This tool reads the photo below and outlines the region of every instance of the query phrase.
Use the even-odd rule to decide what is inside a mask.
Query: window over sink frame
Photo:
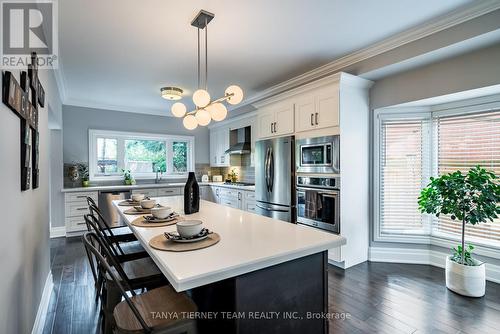
[[[152,141],[163,142],[165,147],[165,161],[166,167],[162,175],[163,178],[173,178],[186,177],[189,171],[194,171],[195,167],[194,159],[195,155],[194,150],[195,139],[194,136],[173,135],[135,132],[89,129],[89,134],[88,138],[89,144],[89,177],[91,181],[112,181],[123,180],[123,176],[122,169],[128,169],[126,165],[126,150],[125,143],[130,140],[141,141]],[[112,139],[116,141],[116,150],[114,160],[116,160],[116,167],[114,171],[108,172],[103,172],[98,169],[98,160],[97,144],[98,138]],[[179,172],[174,169],[174,143],[186,143],[185,161],[185,171]],[[132,172],[132,176],[136,179],[155,179],[157,173],[153,171],[149,172],[142,171],[140,172]]]

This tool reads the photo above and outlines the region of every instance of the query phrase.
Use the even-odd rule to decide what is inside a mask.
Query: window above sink
[[[89,134],[89,178],[94,181],[119,180],[123,178],[122,169],[129,170],[135,179],[155,179],[157,171],[162,173],[163,177],[170,177],[175,178],[185,176],[190,171],[194,171],[194,136],[184,136],[114,131],[90,129]]]

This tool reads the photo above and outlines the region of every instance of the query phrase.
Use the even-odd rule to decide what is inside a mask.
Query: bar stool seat
[[[194,319],[183,318],[183,312],[195,312],[197,308],[194,302],[183,293],[177,293],[171,286],[167,286],[158,288],[139,295],[134,296],[130,299],[137,309],[147,325],[151,328],[153,333],[196,333],[196,324]],[[115,308],[113,313],[116,324],[116,329],[118,333],[143,333],[145,330],[126,301],[121,301]],[[178,316],[168,316],[173,314]]]

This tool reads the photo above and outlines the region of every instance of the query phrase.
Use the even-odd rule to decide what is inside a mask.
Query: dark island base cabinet
[[[284,333],[288,334],[297,333],[303,334],[328,333],[328,322],[325,317],[320,317],[328,312],[328,293],[327,252],[322,252],[260,270],[191,290],[192,297],[197,304],[200,312],[218,312],[215,319],[198,319],[198,328],[200,333],[206,333],[271,334]],[[307,318],[307,314],[316,314],[315,318]],[[232,312],[225,315],[221,312]]]

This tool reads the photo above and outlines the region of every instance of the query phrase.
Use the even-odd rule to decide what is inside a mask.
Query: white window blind
[[[401,120],[382,119],[381,126],[379,183],[380,191],[380,234],[429,234],[429,226],[426,217],[418,211],[418,198],[420,191],[425,184],[429,174],[430,158],[427,147],[430,120],[414,119],[405,119]]]
[[[437,159],[437,167],[439,175],[459,170],[466,172],[472,167],[479,165],[486,169],[494,171],[496,175],[500,177],[500,111],[442,117],[435,118],[437,129],[438,150]],[[466,230],[468,241],[481,241],[487,244],[500,244],[500,218],[492,222],[474,226],[468,225]],[[461,234],[461,222],[451,220],[449,217],[442,217],[434,220],[433,229],[433,235],[446,235],[457,239]]]

